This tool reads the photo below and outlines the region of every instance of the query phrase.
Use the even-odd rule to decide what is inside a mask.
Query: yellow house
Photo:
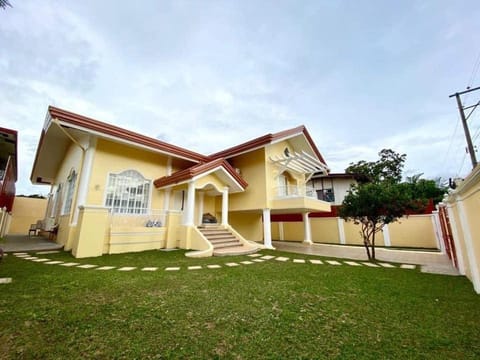
[[[74,113],[50,106],[42,131],[31,176],[32,183],[50,185],[51,189],[43,227],[58,234],[56,240],[77,257],[99,256],[103,254],[166,248],[192,249],[188,256],[205,256],[248,253],[263,247],[272,248],[270,214],[303,213],[305,241],[312,242],[308,213],[313,212],[330,211],[330,203],[316,199],[316,193],[306,185],[314,173],[329,172],[325,162],[305,127],[301,126],[274,134],[269,134],[211,155],[204,155]]]

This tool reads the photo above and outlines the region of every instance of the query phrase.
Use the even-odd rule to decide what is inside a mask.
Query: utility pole
[[[470,133],[467,122],[468,119],[475,109],[480,103],[480,101],[475,105],[467,107],[463,107],[460,95],[478,90],[480,89],[480,86],[472,89],[468,89],[462,92],[458,92],[449,96],[449,98],[456,97],[457,104],[461,118],[467,143],[468,150],[471,159],[472,167],[475,168],[477,164],[477,161]],[[474,108],[466,118],[464,110],[470,108]]]

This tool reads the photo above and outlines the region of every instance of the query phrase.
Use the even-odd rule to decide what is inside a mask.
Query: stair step
[[[214,251],[220,249],[230,248],[242,246],[243,245],[239,242],[229,242],[231,243],[215,244],[214,247]]]
[[[234,238],[221,238],[217,239],[207,239],[213,244],[215,244],[229,242],[239,242],[238,239]]]

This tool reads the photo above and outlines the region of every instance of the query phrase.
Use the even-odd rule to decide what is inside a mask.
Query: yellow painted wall
[[[209,174],[209,175],[202,177],[199,179],[195,181],[195,188],[197,189],[201,189],[209,186],[214,187],[217,191],[222,192],[222,191],[225,186],[225,184],[214,174]]]
[[[245,192],[232,194],[229,197],[229,208],[231,211],[248,210],[256,210],[266,208],[266,180],[265,153],[263,147],[261,149],[237,156],[229,160],[233,167],[240,169],[242,176],[249,184]]]
[[[480,223],[479,219],[480,207],[480,182],[476,182],[478,183],[462,194],[464,199],[462,203],[464,208],[464,213],[469,227],[471,239],[471,246],[473,251],[471,255],[475,260],[477,266],[480,266]],[[471,279],[471,269],[470,269],[472,265],[469,259],[469,275]]]
[[[389,230],[391,247],[437,248],[437,243],[432,220],[430,215],[413,215],[406,218],[402,218],[401,223],[395,223],[389,224]],[[327,243],[340,244],[340,239],[337,222],[337,218],[311,218],[312,241],[320,243]],[[304,238],[303,222],[283,222],[284,241],[302,241]],[[363,245],[362,237],[360,233],[361,229],[360,225],[355,225],[352,221],[344,222],[345,241],[347,245]],[[272,238],[276,240],[280,238],[280,233],[278,227],[279,222],[272,222],[271,228],[272,234]],[[384,239],[383,232],[376,233],[376,245],[380,246],[384,246]]]
[[[275,158],[276,156],[283,157],[285,148],[289,149],[290,153],[294,153],[294,147],[289,143],[288,139],[274,144],[271,144],[265,147],[266,169],[266,178],[267,196],[267,200],[272,200],[277,196],[278,178],[277,178],[280,173],[281,167],[275,164],[270,161],[270,157]],[[293,172],[288,172],[290,178],[289,185],[301,186],[305,184],[305,176],[296,174]]]
[[[244,239],[259,242],[263,241],[263,228],[262,215],[258,213],[243,213],[229,212],[229,223]]]
[[[284,240],[287,241],[303,241],[305,237],[304,232],[304,227],[303,222],[284,222]]]
[[[138,227],[117,227],[110,230],[109,248],[108,252],[111,254],[129,252],[136,252],[164,248],[166,243],[166,229],[163,227],[156,228]]]
[[[103,254],[105,238],[105,235],[109,228],[109,214],[107,209],[100,207],[86,207],[80,209],[78,223],[78,228],[75,233],[76,238],[73,240],[72,247],[72,253],[74,257],[81,258],[99,256]]]
[[[414,247],[425,248],[437,248],[437,243],[435,235],[431,215],[418,215],[401,218],[399,222],[388,224],[391,242],[391,246],[402,247],[410,247],[414,243]]]
[[[10,224],[9,235],[20,234],[27,235],[31,224],[36,224],[37,221],[44,218],[48,200],[46,199],[42,199],[22,197],[15,197],[15,198],[12,210],[12,219]]]
[[[338,231],[338,225],[337,218],[310,218],[311,228],[312,242],[340,244],[340,241]]]
[[[464,238],[464,232],[460,220],[457,204],[455,202],[451,205],[453,212],[453,219],[451,218],[456,225],[456,227],[458,238],[454,239],[456,240],[455,245],[460,244],[460,251],[463,256],[463,260],[465,268],[465,273],[467,277],[471,279],[470,266],[467,254],[467,250]]]
[[[151,199],[151,209],[163,209],[164,203],[163,204],[164,191],[160,191],[154,188],[153,181],[154,180],[167,174],[167,156],[135,148],[112,142],[107,140],[99,139],[97,143],[90,180],[88,188],[87,204],[104,206],[105,190],[109,173],[118,173],[127,170],[135,170],[141,173],[147,179],[152,180],[151,190],[152,194]]]

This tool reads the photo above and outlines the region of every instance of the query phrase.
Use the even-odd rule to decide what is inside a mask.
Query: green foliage
[[[424,203],[426,203],[429,199],[433,199],[434,205],[442,201],[444,196],[447,191],[447,187],[441,185],[439,181],[427,179],[421,179],[422,174],[417,174],[406,178],[405,187],[405,191],[408,191],[412,200],[418,200]]]
[[[406,210],[410,208],[411,204],[410,198],[408,193],[404,191],[402,184],[386,181],[367,183],[352,186],[345,198],[339,210],[339,216],[346,220],[352,220],[357,224],[361,224],[361,231],[368,258],[375,259],[375,234],[382,230],[384,225],[396,221],[405,214]]]
[[[346,196],[340,209],[340,216],[347,221],[352,220],[357,224],[361,224],[361,232],[368,258],[375,259],[375,235],[383,229],[384,225],[396,221],[411,208],[412,203],[409,191],[405,191],[405,186],[400,183],[406,155],[397,153],[390,149],[384,149],[379,152],[379,160],[372,162],[360,161],[356,163],[351,163],[345,172],[355,174],[359,185],[353,185]]]
[[[376,183],[386,181],[395,183],[399,183],[402,178],[402,171],[406,158],[406,154],[399,154],[390,149],[383,149],[378,153],[379,157],[379,160],[372,162],[367,162],[363,160],[356,163],[351,163],[346,170],[346,173],[355,174],[359,183]]]

